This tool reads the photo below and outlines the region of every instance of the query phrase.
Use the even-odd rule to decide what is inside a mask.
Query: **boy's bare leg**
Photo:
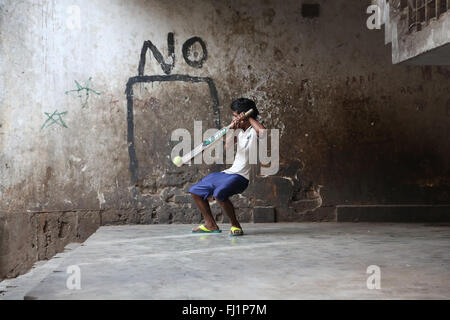
[[[211,210],[208,201],[203,199],[203,198],[195,194],[191,193],[191,194],[205,221],[205,227],[210,230],[218,230],[219,228],[215,221],[211,212]],[[201,229],[195,228],[194,231],[200,230]]]
[[[228,216],[230,220],[231,225],[234,227],[242,228],[236,217],[234,207],[231,201],[229,200],[223,202],[218,199],[215,199],[218,201],[222,208]]]

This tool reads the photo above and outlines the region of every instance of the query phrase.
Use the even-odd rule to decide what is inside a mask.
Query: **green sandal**
[[[192,230],[192,233],[220,233],[223,231],[219,230],[211,230],[207,229],[204,225],[199,225],[201,226],[196,227],[202,230]]]
[[[244,234],[241,228],[235,227],[232,226],[230,230],[230,236],[242,236]]]

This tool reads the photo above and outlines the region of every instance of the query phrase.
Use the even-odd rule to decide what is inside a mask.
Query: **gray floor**
[[[222,234],[190,234],[191,225],[143,225],[102,227],[84,243],[35,268],[27,275],[0,283],[0,299],[20,299],[24,297],[38,299],[384,299],[450,299],[450,225],[369,223],[278,223],[274,224],[244,224],[245,236],[232,238],[227,234],[228,226],[221,224]],[[67,290],[67,267],[75,264],[81,269],[81,290]],[[367,289],[367,268],[371,265],[377,265],[381,271],[381,289]]]

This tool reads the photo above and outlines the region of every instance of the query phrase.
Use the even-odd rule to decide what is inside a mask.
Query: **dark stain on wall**
[[[320,4],[302,4],[302,7],[301,12],[303,17],[308,18],[316,18],[320,16]]]

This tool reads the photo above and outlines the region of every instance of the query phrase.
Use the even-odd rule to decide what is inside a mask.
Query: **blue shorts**
[[[235,194],[242,193],[248,186],[249,180],[238,174],[229,174],[222,172],[214,172],[204,177],[201,181],[194,185],[189,189],[189,192],[200,196],[205,200],[212,195],[214,197],[222,201],[227,201],[229,197]]]

